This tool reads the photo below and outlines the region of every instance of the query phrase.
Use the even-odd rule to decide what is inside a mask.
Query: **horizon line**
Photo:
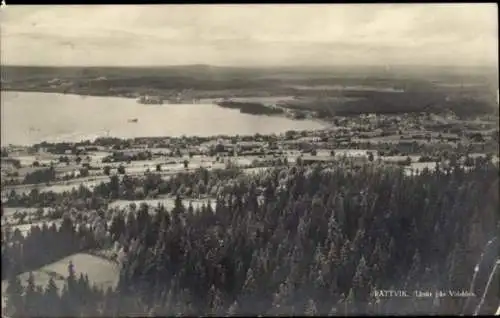
[[[377,68],[408,67],[450,68],[454,68],[458,69],[469,68],[487,68],[496,67],[498,71],[498,63],[494,64],[479,64],[473,65],[463,64],[459,65],[451,64],[433,64],[415,63],[417,64],[407,63],[381,64],[353,64],[315,64],[307,65],[295,64],[273,65],[231,65],[209,64],[200,63],[178,64],[139,65],[68,65],[53,65],[47,64],[43,65],[17,64],[5,64],[1,63],[0,67],[16,67],[51,68],[154,68],[177,67],[207,67],[230,68],[242,68],[246,69],[269,68],[317,68],[354,67],[372,67]]]

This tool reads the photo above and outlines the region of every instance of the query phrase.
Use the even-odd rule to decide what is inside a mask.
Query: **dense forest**
[[[120,279],[116,289],[102,290],[89,283],[85,276],[77,278],[69,265],[65,287],[59,292],[52,279],[47,286],[35,286],[31,277],[24,288],[12,269],[4,273],[9,281],[7,311],[10,318],[36,315],[109,316],[132,315],[317,315],[390,314],[470,314],[481,298],[498,250],[488,252],[474,280],[474,297],[467,303],[464,297],[423,298],[407,297],[382,297],[373,292],[384,289],[412,291],[469,291],[474,271],[485,245],[499,234],[498,166],[481,161],[469,172],[458,166],[446,169],[426,170],[418,176],[406,176],[401,169],[389,169],[370,164],[355,169],[345,164],[338,169],[319,166],[306,167],[298,165],[277,167],[256,176],[234,173],[214,175],[209,171],[187,174],[170,181],[169,190],[177,194],[175,205],[170,211],[163,207],[154,209],[144,205],[127,213],[108,213],[111,222],[107,230],[112,241],[120,243],[122,253]],[[24,270],[31,270],[50,260],[51,256],[36,251],[55,248],[54,255],[61,256],[99,246],[99,240],[77,222],[66,217],[58,231],[52,228],[33,229],[24,240],[31,242],[18,251],[19,235],[10,234],[2,240],[2,258]],[[108,184],[91,192],[82,188],[71,195],[86,197],[85,203],[119,197],[127,193],[125,185],[133,182],[114,177]],[[219,190],[213,192],[215,208],[208,204],[196,209],[181,204],[181,196],[188,196],[187,188],[206,193],[209,182]],[[492,284],[482,308],[484,313],[493,313],[498,305],[498,286]],[[157,191],[163,181],[150,177],[141,190],[147,193]]]
[[[220,106],[226,108],[239,109],[241,113],[253,114],[266,115],[279,115],[284,113],[283,109],[279,108],[275,108],[266,106],[260,103],[250,102],[243,102],[225,101],[221,101],[216,104]]]
[[[292,109],[303,110],[310,110],[318,112],[320,117],[327,118],[333,115],[342,116],[350,116],[368,113],[387,114],[416,113],[424,112],[435,113],[445,113],[452,110],[457,116],[464,118],[481,114],[493,113],[498,106],[493,98],[486,99],[471,95],[450,98],[454,93],[425,88],[425,90],[421,89],[401,92],[394,92],[362,90],[331,90],[320,93],[321,99],[313,95],[312,98],[292,101],[281,102],[281,106]],[[319,92],[313,92],[318,96]],[[307,93],[310,95],[314,93]]]

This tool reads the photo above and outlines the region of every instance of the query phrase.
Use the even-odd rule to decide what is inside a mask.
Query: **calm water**
[[[109,135],[115,137],[128,138],[144,136],[177,136],[186,135],[209,136],[221,134],[233,135],[263,134],[280,133],[289,130],[299,130],[320,129],[326,127],[322,123],[310,120],[302,120],[298,121],[287,118],[242,114],[237,110],[226,109],[210,104],[162,105],[142,105],[131,99],[108,97],[93,97],[47,93],[23,92],[1,92],[1,144],[30,144],[44,141],[77,141]],[[138,123],[129,123],[128,119],[137,118]]]

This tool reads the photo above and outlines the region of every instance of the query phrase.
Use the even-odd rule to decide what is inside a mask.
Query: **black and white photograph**
[[[10,5],[0,7],[2,316],[8,318],[54,317],[337,316],[437,315],[466,316],[500,315],[500,260],[498,3],[191,4]]]

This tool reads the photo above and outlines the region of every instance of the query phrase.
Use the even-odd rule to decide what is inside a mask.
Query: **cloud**
[[[421,63],[488,64],[497,65],[498,39],[497,7],[493,4],[395,4],[291,5],[191,5],[93,6],[10,7],[2,12],[1,38],[2,63],[17,64],[59,65],[64,62],[73,65],[216,64],[221,65],[244,64],[320,64],[324,63],[359,64]]]

